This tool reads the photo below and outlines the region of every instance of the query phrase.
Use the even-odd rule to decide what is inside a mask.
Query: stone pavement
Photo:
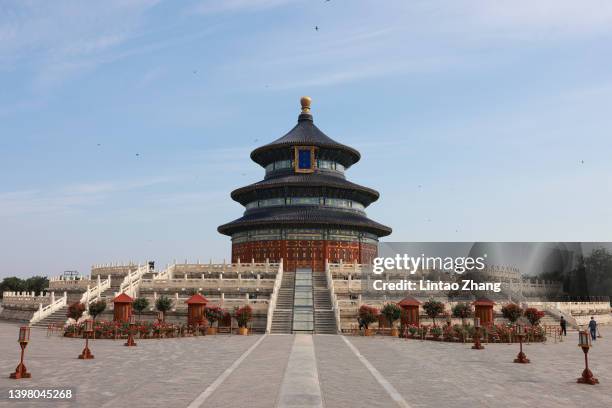
[[[7,378],[18,362],[17,325],[0,321],[0,406],[35,407],[110,407],[126,405],[132,407],[186,407],[193,402],[202,407],[306,407],[321,406],[334,408],[355,407],[418,407],[612,407],[612,328],[602,328],[603,339],[598,340],[590,353],[590,365],[601,384],[592,387],[574,383],[583,368],[583,353],[577,346],[577,336],[574,331],[563,344],[526,344],[525,351],[533,363],[525,365],[511,363],[518,351],[518,345],[492,344],[479,351],[462,344],[386,338],[344,337],[331,335],[306,336],[278,335],[256,336],[230,336],[224,335],[162,340],[139,340],[136,348],[123,347],[123,341],[97,340],[90,345],[96,359],[84,362],[75,358],[83,348],[83,340],[45,336],[45,330],[33,330],[31,342],[26,351],[26,365],[33,375],[32,379],[15,381]],[[75,403],[42,401],[9,402],[6,398],[8,388],[41,388],[67,387],[76,389],[77,399]]]

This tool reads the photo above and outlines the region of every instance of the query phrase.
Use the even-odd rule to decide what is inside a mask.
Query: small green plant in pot
[[[381,310],[381,314],[385,316],[385,317],[388,322],[391,329],[391,337],[398,337],[399,333],[398,329],[394,325],[395,321],[397,321],[400,317],[401,311],[399,306],[395,303],[386,303]]]

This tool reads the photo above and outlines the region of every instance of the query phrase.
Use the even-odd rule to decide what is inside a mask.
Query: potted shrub
[[[149,302],[147,298],[141,297],[135,299],[132,305],[133,309],[138,313],[138,317],[140,321],[142,312],[146,310],[149,306]]]
[[[440,336],[444,333],[443,332],[442,328],[436,325],[433,325],[430,329],[430,333],[434,339],[435,340],[439,340]]]
[[[505,318],[513,324],[521,317],[522,313],[522,312],[521,308],[517,305],[513,303],[510,303],[502,307],[502,313]]]
[[[92,317],[95,322],[96,317],[103,313],[106,308],[106,302],[103,300],[99,300],[97,301],[92,303],[89,307],[89,313]]]
[[[157,299],[156,304],[156,309],[160,312],[162,312],[162,321],[165,322],[165,316],[166,312],[170,310],[172,307],[172,300],[168,297],[164,295],[161,296],[161,297]]]
[[[412,338],[414,338],[419,330],[419,329],[416,325],[412,324],[408,326],[408,330]]]
[[[240,308],[236,307],[234,311],[234,317],[236,318],[239,328],[239,335],[248,335],[248,330],[247,326],[248,322],[252,319],[252,308],[248,305],[247,305]]]
[[[209,324],[207,328],[207,334],[212,335],[217,334],[217,327],[214,327],[214,323],[219,321],[219,320],[223,319],[225,313],[223,309],[218,306],[209,306],[211,307],[206,307],[205,311],[205,315],[207,320]]]
[[[381,314],[383,314],[387,320],[391,328],[391,337],[399,337],[399,330],[394,326],[394,322],[400,318],[400,307],[395,303],[386,303],[381,310]]]
[[[444,303],[431,299],[423,304],[423,310],[426,312],[427,316],[431,318],[434,326],[435,326],[435,318],[444,312]]]
[[[69,305],[67,311],[67,316],[71,325],[77,326],[77,322],[82,316],[86,309],[85,305],[79,302],[76,302]],[[68,333],[68,337],[73,337],[78,336],[78,331],[73,331]]]
[[[471,306],[467,303],[457,303],[452,309],[452,316],[457,318],[461,318],[462,322],[462,325],[465,326],[465,319],[471,317],[472,315],[472,310]]]
[[[532,326],[538,326],[540,321],[545,315],[544,311],[540,311],[535,308],[527,308],[524,312],[524,316],[528,319]]]
[[[364,334],[366,336],[372,336],[372,329],[368,328],[370,324],[376,322],[380,313],[378,309],[374,307],[371,307],[366,305],[362,305],[359,310],[359,316],[362,322],[365,327]]]

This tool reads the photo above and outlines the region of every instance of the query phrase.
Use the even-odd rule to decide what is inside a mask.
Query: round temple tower
[[[314,125],[310,109],[311,98],[304,96],[301,100],[302,110],[296,126],[284,136],[251,152],[251,159],[265,168],[265,177],[262,181],[234,190],[231,194],[232,199],[245,206],[246,210],[241,218],[218,227],[218,232],[232,237],[232,262],[248,261],[264,262],[267,258],[272,262],[283,260],[285,270],[293,271],[297,268],[311,268],[315,271],[323,271],[326,259],[331,262],[368,263],[377,255],[377,238],[391,234],[391,228],[372,221],[366,216],[365,208],[379,198],[379,192],[353,183],[345,179],[345,170],[360,160],[360,154],[357,150],[332,140]]]

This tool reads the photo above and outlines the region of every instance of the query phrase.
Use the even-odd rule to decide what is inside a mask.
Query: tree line
[[[39,276],[35,276],[25,279],[13,276],[4,278],[0,284],[0,299],[3,295],[3,292],[7,291],[22,292],[35,292],[37,296],[48,289],[49,285],[49,281],[47,277]]]

